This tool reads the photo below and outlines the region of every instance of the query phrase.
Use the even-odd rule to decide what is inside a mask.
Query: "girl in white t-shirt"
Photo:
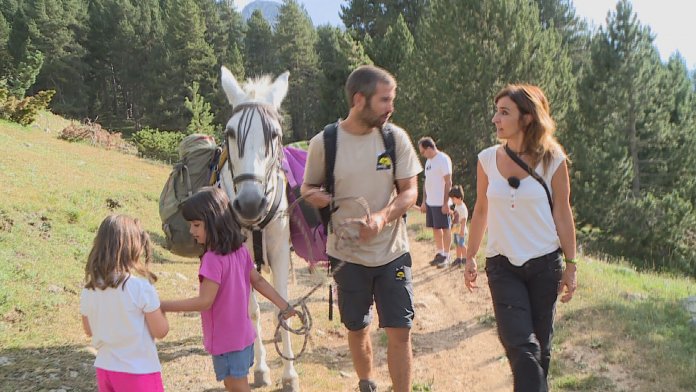
[[[110,215],[104,219],[99,228],[89,255],[85,271],[85,287],[81,293],[80,310],[84,332],[92,338],[92,346],[98,350],[95,362],[98,391],[163,391],[161,369],[154,338],[162,339],[169,332],[168,322],[160,308],[160,302],[156,291],[152,284],[157,279],[148,269],[152,252],[148,234],[143,230],[138,220],[124,215]]]
[[[452,224],[453,241],[456,247],[456,258],[452,264],[453,267],[461,267],[464,263],[466,255],[466,241],[468,233],[467,221],[468,219],[468,209],[463,200],[463,188],[460,186],[456,186],[451,188],[448,195],[454,204],[454,218]]]

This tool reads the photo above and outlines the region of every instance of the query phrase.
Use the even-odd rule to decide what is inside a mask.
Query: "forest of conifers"
[[[494,94],[507,83],[527,82],[539,85],[547,92],[558,127],[557,136],[571,157],[572,199],[582,250],[626,259],[638,267],[696,276],[696,109],[695,74],[678,53],[663,62],[653,42],[654,34],[634,14],[630,1],[621,0],[607,16],[606,25],[595,29],[576,15],[571,0],[351,0],[340,8],[344,27],[314,26],[305,11],[295,0],[284,0],[277,20],[270,23],[257,11],[245,22],[230,0],[0,0],[0,86],[19,98],[45,90],[55,90],[50,110],[70,118],[95,120],[107,128],[131,133],[144,128],[184,132],[209,103],[213,125],[219,130],[231,111],[219,87],[220,65],[229,67],[238,79],[290,70],[290,89],[284,103],[286,142],[308,139],[327,123],[347,114],[343,85],[349,72],[360,64],[373,63],[392,71],[399,83],[394,122],[407,129],[414,140],[428,134],[453,158],[454,182],[464,185],[466,203],[474,204],[476,153],[495,142],[491,121]]]

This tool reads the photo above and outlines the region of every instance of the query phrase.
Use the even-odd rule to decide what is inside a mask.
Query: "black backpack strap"
[[[323,133],[325,169],[325,180],[324,187],[327,192],[333,196],[334,192],[334,172],[337,150],[337,138],[338,122],[327,125],[324,129]]]
[[[337,150],[337,139],[338,121],[325,126],[323,133],[324,155],[325,173],[324,190],[333,197],[334,195],[334,183],[335,181],[334,172]],[[326,233],[328,233],[330,229],[330,221],[334,206],[332,202],[329,206],[319,209],[319,214]]]
[[[546,193],[549,205],[552,212],[553,212],[553,204],[551,195],[548,186],[543,178],[514,152],[506,145],[504,147],[506,152],[511,159],[522,168],[529,173],[530,177],[531,176],[542,185]]]
[[[380,132],[382,137],[385,149],[389,156],[391,160],[392,164],[392,171],[394,179],[394,184],[397,191],[399,190],[395,175],[396,175],[396,167],[397,163],[396,154],[396,146],[393,128],[390,123],[386,123],[383,127],[380,128]]]

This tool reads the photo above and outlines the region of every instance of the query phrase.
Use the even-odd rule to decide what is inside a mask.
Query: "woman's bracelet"
[[[568,263],[573,264],[577,264],[577,259],[575,258],[564,258],[565,263],[568,264]]]

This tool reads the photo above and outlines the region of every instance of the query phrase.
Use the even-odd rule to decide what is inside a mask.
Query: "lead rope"
[[[275,331],[274,338],[274,346],[279,356],[284,359],[290,361],[298,360],[304,353],[311,334],[312,324],[312,317],[306,302],[317,290],[333,278],[335,275],[347,262],[341,261],[334,267],[329,266],[331,272],[327,274],[328,278],[317,284],[293,304],[289,304],[288,308],[280,312],[277,316],[278,320]],[[281,335],[281,328],[292,334],[300,336],[304,336],[301,350],[293,357],[289,357],[283,354],[279,345],[282,340]],[[360,220],[347,220],[336,225],[332,223],[334,231],[337,235],[336,244],[336,249],[343,249],[342,245],[347,241],[357,241],[357,236],[348,234],[347,226],[355,224],[366,224]],[[371,216],[368,204],[364,198],[360,197],[344,197],[342,198],[334,198],[333,201],[353,201],[362,207],[367,217]],[[287,322],[285,316],[290,309],[294,309],[301,323],[298,328],[292,328]],[[289,217],[291,210],[296,207],[305,196],[301,196],[291,204],[286,211]],[[303,229],[302,233],[307,245],[311,258],[313,258],[309,236]],[[318,189],[308,192],[307,196],[319,191]]]

